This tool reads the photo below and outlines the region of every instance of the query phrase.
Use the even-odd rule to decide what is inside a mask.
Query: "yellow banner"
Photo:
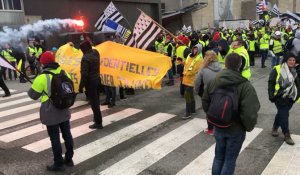
[[[130,47],[119,44],[111,41],[108,41],[94,47],[99,51],[100,55],[100,75],[102,84],[110,86],[119,87],[129,87],[137,89],[161,89],[161,81],[167,72],[172,66],[171,59],[164,55],[152,52]],[[71,76],[75,86],[75,90],[77,93],[80,81],[80,61],[82,57],[82,52],[73,48],[73,47],[67,44],[59,48],[56,54],[56,60],[66,72],[68,72]]]

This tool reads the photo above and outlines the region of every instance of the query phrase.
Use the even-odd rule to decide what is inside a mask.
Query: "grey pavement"
[[[82,116],[75,120],[74,114],[89,108],[88,105],[79,106],[71,110],[73,115],[72,128],[73,136],[78,134],[75,139],[75,148],[76,166],[72,168],[67,168],[64,174],[115,174],[119,171],[123,174],[153,174],[157,175],[176,174],[208,174],[211,170],[211,160],[214,154],[208,150],[213,150],[214,138],[201,132],[206,126],[204,113],[201,106],[201,99],[196,95],[197,110],[192,120],[181,120],[185,110],[185,101],[179,94],[179,81],[173,86],[165,86],[160,90],[137,90],[135,95],[127,95],[127,101],[118,100],[115,108],[105,109],[102,105],[104,120],[110,121],[103,130],[89,131],[87,126],[78,131],[74,128],[84,126],[92,121],[92,115]],[[290,112],[290,129],[297,145],[288,146],[284,143],[282,134],[277,138],[272,137],[270,133],[276,111],[275,105],[269,102],[267,92],[267,81],[270,70],[270,65],[267,61],[267,68],[260,68],[260,60],[256,58],[256,67],[251,68],[252,76],[251,81],[257,92],[261,105],[259,116],[255,131],[248,134],[254,134],[253,138],[241,153],[238,159],[235,174],[240,175],[279,174],[296,174],[300,166],[299,156],[300,132],[298,116],[300,108],[299,104],[295,104]],[[45,165],[52,163],[52,153],[49,147],[42,148],[44,144],[38,144],[37,148],[25,149],[29,145],[44,139],[47,141],[47,134],[45,130],[45,126],[39,125],[39,118],[1,129],[3,123],[16,119],[23,119],[39,111],[37,107],[10,115],[0,116],[0,172],[4,174],[53,174],[45,171]],[[31,127],[36,129],[33,133],[9,142],[5,141],[4,136],[20,131],[27,130]],[[17,90],[16,94],[28,91],[30,83],[21,84],[16,81],[6,81],[9,88]],[[31,101],[2,108],[0,110],[10,112],[26,105],[35,103]],[[119,112],[130,108],[143,110],[126,118],[126,112]],[[0,101],[0,105],[9,102],[25,98],[24,96]],[[77,101],[85,101],[84,95],[80,94]],[[111,117],[119,113],[118,117],[123,117],[122,121]],[[189,168],[196,159],[196,168]],[[105,97],[101,95],[101,102]],[[34,153],[35,149],[42,149]],[[122,168],[127,170],[122,172]],[[145,123],[148,120],[152,122]],[[102,150],[97,152],[98,148]]]

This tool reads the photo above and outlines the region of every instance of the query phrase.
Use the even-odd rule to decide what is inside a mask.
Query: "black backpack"
[[[51,74],[53,76],[51,82],[51,93],[50,97],[49,97],[54,106],[59,109],[65,109],[71,107],[74,103],[76,98],[76,94],[74,91],[74,87],[73,82],[67,75],[64,70],[60,70],[62,71],[58,74],[55,74],[49,71],[44,71],[43,73],[47,74]]]
[[[293,43],[294,38],[289,39],[285,44],[284,47],[284,51],[285,53],[291,51],[291,48],[292,50],[294,46]]]
[[[233,122],[234,118],[238,116],[239,99],[239,95],[236,86],[230,86],[232,87],[225,86],[227,87],[220,87],[216,89],[215,89],[213,93],[211,93],[211,100],[207,113],[207,118],[208,122],[219,128],[227,128],[231,126]]]

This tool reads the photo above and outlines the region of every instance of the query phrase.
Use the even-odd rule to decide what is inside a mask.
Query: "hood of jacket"
[[[217,75],[216,80],[216,85],[217,87],[224,86],[231,86],[236,84],[240,84],[244,82],[249,81],[247,79],[242,76],[239,72],[228,69],[224,69]]]
[[[298,30],[300,29],[296,30],[295,37],[299,39],[300,39],[300,30]]]
[[[193,57],[195,56],[193,50],[195,48],[197,48],[197,55],[201,53],[202,53],[202,45],[200,44],[195,44],[197,45],[193,46],[193,48],[191,52],[192,52],[190,56]]]
[[[222,68],[219,62],[215,61],[216,62],[212,62],[206,67],[209,69],[214,72],[218,72],[222,70]]]

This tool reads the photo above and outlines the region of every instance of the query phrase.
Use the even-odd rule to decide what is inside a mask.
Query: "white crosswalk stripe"
[[[19,97],[23,96],[27,96],[27,92],[24,92],[16,94],[11,94],[11,96],[3,98],[0,98],[0,101],[8,100]]]
[[[130,140],[139,140],[138,136],[144,134],[155,133],[151,142],[142,144],[136,149],[124,156],[117,155],[117,159],[104,157],[109,163],[103,166],[101,162],[95,167],[94,173],[96,172],[103,175],[108,174],[142,174],[148,170],[158,168],[158,175],[160,170],[159,162],[169,160],[170,168],[173,161],[177,160],[164,159],[170,157],[170,153],[190,150],[182,149],[188,143],[199,136],[204,135],[202,131],[206,126],[206,120],[202,119],[196,118],[186,122],[176,121],[176,115],[165,113],[148,113],[146,117],[144,112],[140,109],[128,108],[112,111],[106,106],[101,106],[100,109],[109,113],[104,112],[103,125],[106,126],[115,123],[121,123],[123,119],[132,123],[120,129],[112,132],[106,130],[107,134],[103,137],[99,138],[89,138],[89,142],[79,145],[75,145],[74,155],[73,160],[76,166],[87,163],[97,157],[102,158],[101,153],[115,149],[122,149],[119,151],[128,151],[131,147],[123,147],[122,144]],[[12,108],[0,112],[0,129],[1,133],[0,138],[1,145],[18,144],[22,150],[33,155],[40,154],[52,154],[50,140],[46,133],[39,134],[46,131],[46,127],[36,123],[25,126],[30,122],[35,122],[39,117],[38,109],[41,104],[34,101],[30,102],[25,92],[13,95],[15,97],[8,97],[5,101],[1,98],[0,109],[10,107]],[[299,174],[300,162],[300,135],[291,135],[296,144],[293,146],[278,142],[277,149],[272,152],[271,156],[259,173],[254,174],[271,175],[283,174],[288,175]],[[215,145],[212,139],[209,144],[192,158],[187,160],[181,160],[186,162],[172,174],[185,175],[196,174],[202,175],[211,174],[212,162],[213,162]],[[71,128],[71,132],[75,141],[80,137],[84,137],[88,138],[90,133],[94,131],[88,127],[91,123],[83,119],[89,116],[90,120],[93,113],[90,106],[84,106],[88,103],[84,101],[76,101],[72,108],[83,106],[73,113],[70,121],[76,123],[76,127]],[[248,133],[240,153],[247,152],[246,148],[258,138],[263,133],[263,129],[259,128],[255,128],[252,132]],[[165,130],[162,134],[157,134],[157,130],[152,128],[163,126]],[[143,120],[135,121],[139,116],[143,116]],[[28,111],[25,116],[21,115],[24,111]],[[16,130],[17,128],[12,129],[15,125],[21,129]],[[3,118],[6,116],[12,116],[12,118]],[[17,104],[21,107],[12,107]],[[38,139],[34,138],[39,135]],[[63,143],[62,137],[60,142]],[[85,171],[91,170],[87,168]]]
[[[295,175],[299,174],[300,162],[300,136],[298,135],[293,135],[291,136],[296,144],[291,147],[291,146],[285,143],[282,144],[282,145],[276,153],[263,172],[262,175]]]
[[[126,109],[124,110],[105,117],[103,119],[103,126],[105,126],[110,124],[113,122],[121,120],[125,118],[133,115],[141,111],[142,110],[134,109]],[[22,148],[29,150],[36,153],[40,152],[47,149],[51,147],[50,139],[48,138],[46,138],[41,140],[30,144],[23,147]],[[83,135],[91,132],[96,130],[90,129],[89,128],[90,122],[86,124],[82,125],[71,129],[71,131],[73,138],[76,138]],[[61,142],[63,142],[62,136],[61,138]]]
[[[213,144],[213,145],[198,157],[188,165],[180,171],[177,175],[188,175],[193,174],[202,175],[211,174],[211,169],[213,161],[214,156],[215,144]],[[262,129],[256,128],[252,131],[253,132],[247,133],[246,138],[242,146],[241,151],[241,152],[249,145],[251,141],[253,141],[258,134],[262,131]]]
[[[0,90],[0,95],[4,95],[6,93],[2,90]],[[13,89],[9,89],[10,92],[13,93],[11,92],[15,92],[17,91]]]
[[[159,124],[172,118],[176,115],[172,115],[163,113],[160,113],[145,119],[137,123],[131,125],[125,128],[111,134],[101,139],[95,141],[79,148],[74,151],[74,155],[73,160],[75,164],[78,164],[95,156],[108,149],[129,139],[149,129],[154,127]]]
[[[98,174],[104,175],[108,175],[113,174],[117,175],[122,174],[138,174],[146,168],[160,159],[193,137],[198,134],[205,128],[206,124],[206,120],[198,119],[194,119],[165,135],[151,143],[122,160],[101,172]]]

